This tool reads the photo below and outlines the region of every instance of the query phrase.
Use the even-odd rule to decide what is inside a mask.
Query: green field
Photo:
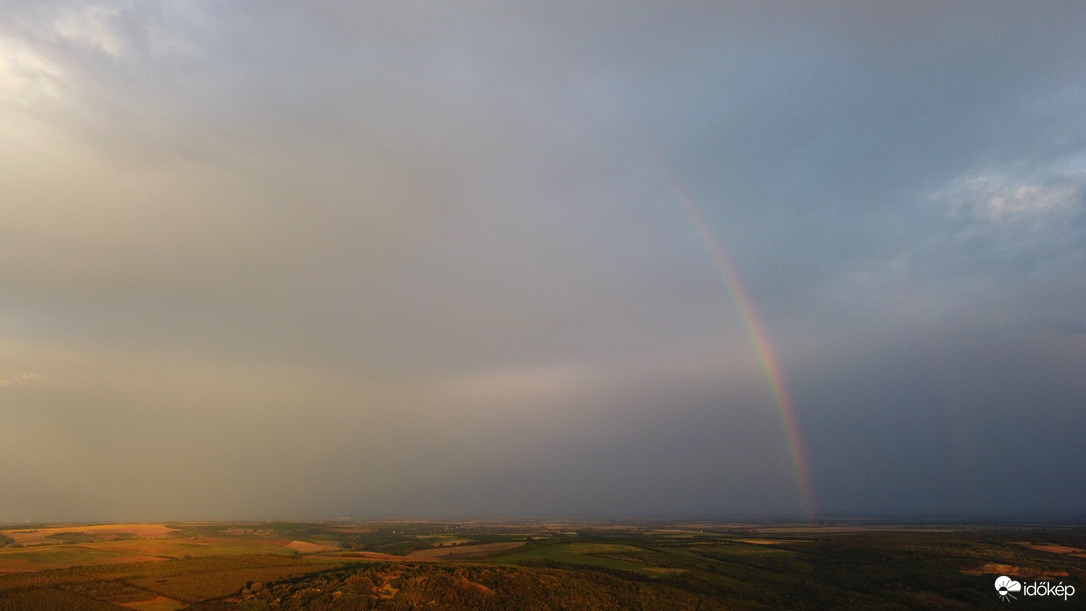
[[[660,568],[640,561],[637,556],[647,551],[635,546],[610,543],[552,543],[518,553],[496,557],[494,561],[513,564],[531,564],[539,561],[574,565],[599,567],[632,572],[655,577],[661,574]]]
[[[108,550],[72,545],[61,545],[48,547],[0,550],[0,565],[10,564],[16,561],[46,565],[41,568],[51,568],[57,565],[75,565],[98,564],[123,556],[122,553]]]

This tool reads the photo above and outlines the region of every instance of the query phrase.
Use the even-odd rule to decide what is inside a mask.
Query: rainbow
[[[793,403],[784,380],[780,365],[764,325],[758,315],[749,291],[709,222],[704,217],[692,197],[672,170],[636,132],[630,136],[646,156],[651,164],[663,179],[677,204],[691,224],[718,273],[722,284],[742,322],[751,345],[756,355],[785,430],[799,494],[808,520],[814,518],[815,504],[808,463],[800,433]]]

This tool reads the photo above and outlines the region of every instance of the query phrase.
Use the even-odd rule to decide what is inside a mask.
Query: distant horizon
[[[932,516],[852,515],[842,514],[811,519],[797,516],[774,516],[742,515],[719,517],[636,517],[617,518],[597,517],[471,517],[449,518],[357,517],[233,518],[229,519],[207,518],[184,518],[133,520],[28,520],[9,522],[0,521],[0,530],[7,526],[40,525],[101,525],[191,523],[241,524],[246,523],[355,523],[418,524],[422,523],[437,524],[491,523],[496,524],[535,524],[539,523],[580,524],[614,524],[625,525],[648,524],[695,524],[702,523],[720,525],[781,524],[810,525],[825,525],[836,523],[903,525],[1020,526],[1062,526],[1071,527],[1086,526],[1086,516]]]

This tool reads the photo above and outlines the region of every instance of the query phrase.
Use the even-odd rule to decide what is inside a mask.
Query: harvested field
[[[148,524],[116,524],[94,525],[62,525],[31,529],[19,529],[1,530],[0,534],[13,539],[15,545],[27,546],[42,545],[54,545],[58,543],[56,536],[68,533],[84,533],[94,540],[106,541],[127,538],[143,538],[166,537],[176,530],[159,523]]]
[[[292,556],[299,552],[306,553],[339,549],[334,546],[297,541],[219,537],[215,538],[201,537],[168,537],[162,538],[116,540],[78,544],[46,544],[0,549],[0,573],[28,572],[81,566],[143,562],[157,562],[176,559],[261,554],[284,556]]]
[[[332,543],[315,543],[299,540],[295,540],[283,546],[296,551],[300,553],[305,554],[329,551],[333,551],[341,549],[339,545]]]
[[[43,567],[40,563],[36,563],[28,560],[18,559],[9,559],[0,557],[0,574],[11,573],[22,573],[39,571],[50,567]]]
[[[1018,545],[1021,545],[1030,549],[1059,554],[1069,554],[1081,557],[1082,554],[1086,554],[1086,549],[1072,547],[1053,544],[1035,544],[1028,542],[1014,542]]]

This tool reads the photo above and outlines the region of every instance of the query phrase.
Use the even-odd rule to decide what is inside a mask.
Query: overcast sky
[[[667,2],[3,2],[0,35],[0,521],[324,518],[883,516],[1081,518],[1086,511],[1086,5],[1080,2]],[[778,401],[766,365],[777,365],[791,406]],[[804,455],[788,435],[791,415]]]

